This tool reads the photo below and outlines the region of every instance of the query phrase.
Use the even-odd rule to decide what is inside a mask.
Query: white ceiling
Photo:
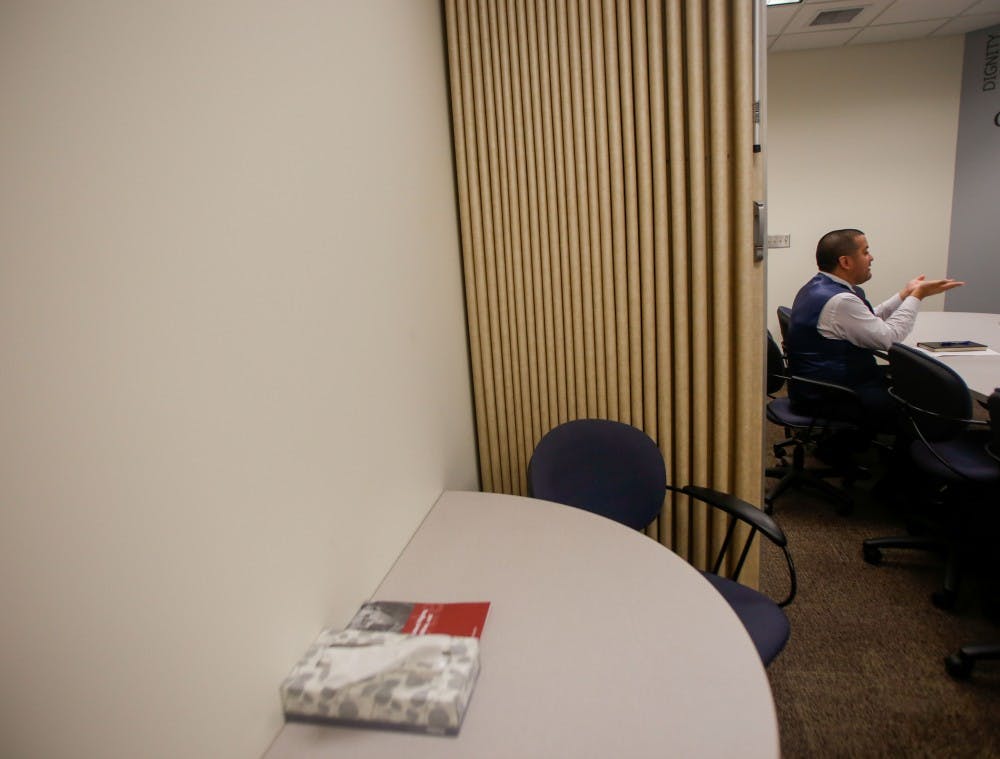
[[[1000,0],[853,0],[805,0],[799,4],[767,6],[768,51],[775,52],[878,43],[961,34],[1000,24]],[[819,12],[862,7],[862,12],[849,22],[810,27]]]

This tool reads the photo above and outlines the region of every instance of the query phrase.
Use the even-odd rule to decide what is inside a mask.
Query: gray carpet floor
[[[768,671],[777,708],[783,757],[1000,757],[1000,662],[980,662],[967,682],[954,680],[944,670],[944,658],[966,642],[1000,641],[1000,626],[983,615],[987,582],[975,576],[964,577],[955,610],[948,612],[934,608],[929,597],[943,579],[941,558],[918,551],[888,551],[879,567],[863,562],[861,548],[864,538],[905,533],[899,512],[882,504],[863,483],[855,486],[856,504],[852,515],[838,515],[830,501],[800,491],[785,493],[776,502],[774,516],[786,531],[799,577],[798,598],[786,609],[792,628],[791,640]],[[768,546],[762,547],[761,586],[775,598],[786,588],[786,574],[780,554]]]

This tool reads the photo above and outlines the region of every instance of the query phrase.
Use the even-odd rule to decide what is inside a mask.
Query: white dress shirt
[[[828,273],[820,272],[825,276],[850,288],[851,292],[840,293],[830,298],[821,310],[817,324],[818,333],[827,338],[845,340],[859,347],[870,349],[888,350],[893,343],[902,341],[912,330],[921,300],[911,295],[904,300],[896,294],[874,308],[874,315],[847,281]]]

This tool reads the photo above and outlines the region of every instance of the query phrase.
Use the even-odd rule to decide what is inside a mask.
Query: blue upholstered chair
[[[603,419],[583,419],[562,424],[549,431],[536,446],[528,466],[529,495],[579,508],[607,517],[634,529],[643,529],[659,516],[667,490],[685,494],[728,513],[728,530],[711,572],[704,572],[705,577],[728,602],[747,629],[765,665],[771,662],[785,645],[790,633],[789,621],[781,608],[791,602],[796,592],[796,575],[784,533],[772,518],[752,505],[731,495],[702,487],[688,486],[677,488],[667,483],[664,461],[656,443],[640,430],[627,424]],[[737,581],[753,538],[758,532],[781,549],[787,562],[791,589],[786,598],[777,602]],[[720,574],[738,522],[750,525],[749,536],[741,549],[737,565],[729,578]]]
[[[996,488],[1000,485],[1000,465],[986,450],[990,435],[987,421],[973,419],[973,401],[964,380],[950,367],[917,348],[897,343],[892,345],[888,353],[893,384],[889,391],[902,409],[910,437],[907,452],[917,475],[927,481],[923,492],[936,494],[936,502],[930,504],[934,533],[927,535],[906,535],[868,539],[863,542],[863,557],[871,564],[880,564],[883,550],[900,548],[930,550],[946,554],[944,586],[931,597],[938,608],[951,608],[955,602],[962,558],[970,537],[976,537],[978,510],[995,499]]]
[[[1000,660],[1000,642],[965,644],[945,660],[946,671],[957,679],[964,679],[970,676],[974,666],[977,662],[985,660]],[[993,391],[988,401],[988,406],[991,428],[990,440],[986,444],[987,453],[996,461],[1000,463],[1000,387]]]

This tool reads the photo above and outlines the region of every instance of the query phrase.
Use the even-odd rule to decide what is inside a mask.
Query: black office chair
[[[889,391],[902,409],[910,439],[906,450],[916,471],[929,482],[922,492],[939,494],[936,501],[927,505],[939,514],[932,527],[935,534],[894,536],[869,539],[863,542],[863,556],[867,562],[876,565],[882,561],[882,549],[895,548],[930,550],[945,554],[945,576],[942,588],[931,596],[938,608],[951,609],[955,603],[964,548],[975,535],[982,500],[1000,481],[1000,464],[985,451],[989,436],[987,421],[972,419],[972,398],[964,381],[953,369],[916,348],[897,343],[892,345],[888,353],[893,384]]]
[[[782,342],[781,348],[783,353],[787,353],[787,346],[788,334],[791,317],[791,308],[786,306],[779,306],[776,310]]]
[[[798,487],[812,489],[836,502],[838,513],[848,514],[853,507],[853,499],[847,489],[833,485],[826,479],[841,478],[845,486],[853,485],[852,472],[839,467],[827,466],[806,468],[806,452],[827,442],[832,435],[855,429],[856,425],[850,421],[811,414],[802,414],[792,409],[790,398],[776,395],[788,382],[799,382],[822,390],[830,399],[829,408],[854,408],[858,402],[854,392],[842,386],[788,375],[784,355],[768,330],[767,335],[767,392],[769,399],[766,408],[766,416],[769,422],[784,428],[786,438],[772,447],[779,466],[765,468],[765,475],[779,480],[765,496],[765,511],[770,514],[778,497],[788,489]],[[787,460],[791,448],[791,461]]]
[[[967,644],[945,659],[946,672],[957,679],[965,679],[971,675],[974,665],[979,661],[1000,659],[1000,642]],[[991,430],[991,439],[986,445],[986,451],[995,460],[1000,462],[1000,388],[996,388],[988,400],[987,407],[989,411]]]
[[[727,532],[711,571],[702,573],[732,607],[749,633],[764,664],[770,663],[783,648],[790,634],[789,622],[781,607],[791,602],[796,592],[796,574],[784,533],[772,518],[750,504],[726,493],[695,486],[675,487],[668,484],[662,455],[655,442],[639,429],[624,423],[600,419],[584,419],[565,423],[550,430],[535,447],[528,468],[528,490],[530,496],[564,504],[605,516],[634,529],[644,529],[660,514],[667,490],[684,494],[720,509],[729,515]],[[786,598],[777,603],[758,591],[740,584],[738,579],[754,537],[758,532],[782,550],[788,567],[791,587]],[[751,529],[730,577],[720,576],[738,521],[747,524]]]

